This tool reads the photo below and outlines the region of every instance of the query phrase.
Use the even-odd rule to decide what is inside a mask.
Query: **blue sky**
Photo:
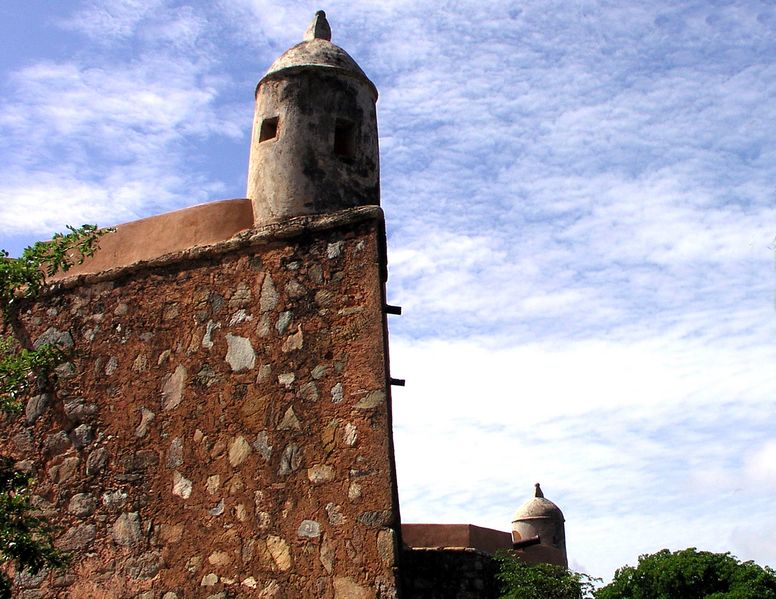
[[[389,300],[405,308],[390,324],[393,375],[407,379],[407,388],[395,388],[395,437],[402,514],[405,521],[468,522],[504,529],[537,480],[565,512],[571,565],[603,578],[644,552],[694,546],[776,566],[776,434],[776,137],[776,1],[471,2],[283,2],[243,0],[186,3],[169,0],[28,1],[0,5],[0,246],[13,250],[73,223],[114,224],[211,200],[244,196],[254,85],[275,57],[298,41],[316,9],[326,9],[336,42],[353,56],[378,87],[383,201],[389,233]]]

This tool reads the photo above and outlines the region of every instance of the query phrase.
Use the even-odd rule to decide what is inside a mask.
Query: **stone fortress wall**
[[[369,206],[322,217],[301,217],[267,231],[253,230],[235,240],[145,263],[142,268],[116,269],[103,275],[83,275],[23,312],[32,339],[63,341],[74,349],[73,361],[62,367],[56,394],[31,398],[24,417],[4,426],[1,448],[36,473],[35,503],[60,529],[58,544],[74,554],[68,571],[18,578],[19,598],[68,597],[174,598],[193,597],[394,597],[397,585],[396,562],[399,520],[393,460],[383,304],[384,240],[381,209]]]

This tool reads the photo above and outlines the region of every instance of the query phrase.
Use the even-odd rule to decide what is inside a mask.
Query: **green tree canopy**
[[[79,228],[68,227],[69,233],[55,235],[50,242],[39,242],[25,249],[18,259],[11,258],[6,250],[0,251],[0,414],[17,414],[30,394],[52,391],[56,383],[51,372],[67,358],[64,348],[49,344],[33,345],[18,315],[20,306],[26,301],[35,299],[47,285],[47,277],[67,270],[95,252],[99,237],[110,230],[99,230],[93,225],[85,225]],[[11,581],[6,568],[12,563],[15,571],[34,575],[44,567],[61,568],[66,562],[66,557],[52,543],[52,527],[34,511],[31,501],[32,475],[15,470],[14,461],[6,456],[0,456],[0,567],[0,599],[11,598]]]
[[[574,572],[562,567],[549,564],[528,565],[509,551],[502,551],[495,554],[499,564],[499,572],[497,577],[501,585],[501,592],[500,599],[586,599],[592,596],[594,579],[585,574]]]
[[[612,582],[595,592],[596,599],[776,599],[776,572],[768,567],[762,567],[750,561],[743,563],[728,553],[713,553],[690,548],[674,552],[665,549],[653,554],[640,556],[637,567],[626,566],[617,570]]]

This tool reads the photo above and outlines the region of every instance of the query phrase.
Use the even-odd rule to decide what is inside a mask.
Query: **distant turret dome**
[[[523,503],[516,512],[513,518],[513,522],[521,520],[536,519],[554,519],[564,523],[565,519],[559,507],[553,502],[544,497],[538,482],[535,486],[535,496]]]
[[[524,548],[524,558],[531,563],[550,563],[566,567],[568,563],[566,553],[564,517],[561,511],[556,504],[545,498],[539,483],[536,482],[534,496],[519,507],[512,520],[512,538],[515,543],[532,538],[539,537],[539,543]]]

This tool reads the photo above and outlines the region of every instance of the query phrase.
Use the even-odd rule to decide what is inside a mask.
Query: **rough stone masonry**
[[[396,596],[398,509],[392,451],[383,290],[385,266],[382,211],[377,207],[362,207],[326,216],[307,216],[247,232],[229,241],[70,280],[22,313],[32,339],[61,341],[72,347],[72,360],[60,367],[56,393],[30,398],[24,416],[4,423],[0,450],[18,460],[18,467],[36,473],[35,504],[58,528],[57,544],[74,556],[67,571],[16,577],[19,599],[51,597],[151,599],[253,597],[375,598]]]

